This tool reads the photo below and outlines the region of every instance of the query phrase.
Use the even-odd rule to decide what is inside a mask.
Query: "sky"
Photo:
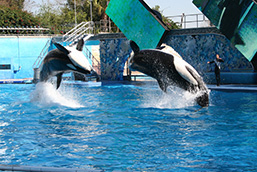
[[[159,5],[160,6],[160,10],[164,15],[165,16],[173,16],[182,15],[182,13],[189,14],[197,14],[202,12],[191,2],[194,0],[144,0],[151,8],[157,6],[155,5]]]
[[[183,14],[181,13],[190,14],[196,14],[201,13],[200,10],[199,11],[192,2],[194,0],[144,0],[151,8],[157,6],[155,5],[159,5],[160,7],[160,9],[164,15],[165,16],[175,16]],[[47,3],[48,1],[50,2],[54,2],[54,0],[32,0],[38,5],[42,4],[42,2]]]

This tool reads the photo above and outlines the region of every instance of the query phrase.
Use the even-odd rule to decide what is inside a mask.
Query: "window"
[[[0,70],[10,70],[11,69],[11,65],[9,64],[0,64]]]

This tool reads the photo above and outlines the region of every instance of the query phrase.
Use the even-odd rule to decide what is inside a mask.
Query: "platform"
[[[257,92],[257,85],[222,85],[218,86],[214,85],[207,85],[208,89],[218,91],[236,92]]]

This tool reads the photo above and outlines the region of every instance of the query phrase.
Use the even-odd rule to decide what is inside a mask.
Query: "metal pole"
[[[109,22],[108,20],[109,26],[109,33],[111,33],[111,20],[109,16]],[[110,1],[107,1],[107,6],[108,6]]]
[[[92,16],[92,0],[88,0],[90,1],[90,10],[91,22],[93,21]]]
[[[74,0],[74,6],[75,18],[75,26],[77,26],[77,22],[76,13],[76,0]]]
[[[199,23],[198,18],[198,14],[196,14],[196,18],[197,26],[198,29],[198,21]]]

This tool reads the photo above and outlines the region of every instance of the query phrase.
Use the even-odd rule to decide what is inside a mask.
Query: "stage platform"
[[[207,85],[208,89],[218,91],[236,92],[257,92],[257,85],[247,85],[231,84],[231,85],[229,84],[227,85],[222,85],[218,86],[214,85]]]
[[[33,78],[26,78],[22,79],[0,79],[0,84],[32,84],[32,82]]]

